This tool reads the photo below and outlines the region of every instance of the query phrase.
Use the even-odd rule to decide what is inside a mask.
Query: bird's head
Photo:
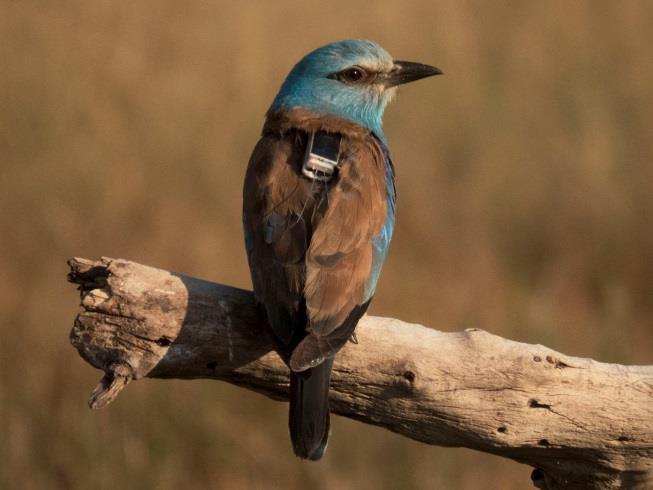
[[[381,46],[369,40],[345,40],[323,46],[310,53],[297,63],[286,78],[270,109],[274,112],[295,109],[303,109],[322,115],[336,116],[365,127],[383,139],[382,120],[384,109],[395,93],[398,85],[443,73],[439,69],[424,64],[394,60]]]

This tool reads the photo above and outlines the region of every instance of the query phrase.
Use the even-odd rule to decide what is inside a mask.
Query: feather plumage
[[[395,198],[394,171],[382,130],[382,115],[398,84],[439,73],[435,68],[408,62],[394,62],[387,52],[371,41],[341,41],[318,49],[306,56],[292,69],[268,112],[262,135],[251,156],[245,180],[243,214],[246,247],[256,297],[263,306],[279,353],[291,369],[289,426],[295,453],[302,458],[318,460],[325,451],[329,433],[328,389],[334,354],[350,339],[359,320],[365,313],[374,294],[393,231]],[[307,178],[301,171],[309,134],[321,131],[341,134],[339,166],[331,180],[324,182]]]

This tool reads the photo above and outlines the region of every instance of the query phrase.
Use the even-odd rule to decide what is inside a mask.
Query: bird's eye
[[[346,80],[351,82],[355,82],[360,80],[364,77],[364,73],[361,68],[353,67],[342,72],[342,77]]]
[[[329,78],[334,78],[342,82],[347,83],[354,83],[359,82],[363,80],[367,77],[367,72],[363,69],[357,66],[355,66],[346,69]]]

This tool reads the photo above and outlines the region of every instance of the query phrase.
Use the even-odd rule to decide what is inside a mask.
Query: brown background
[[[326,42],[349,37],[374,38],[397,57],[441,66],[447,75],[405,87],[386,115],[386,130],[396,164],[399,196],[396,234],[371,312],[450,330],[476,326],[517,340],[546,344],[565,353],[614,362],[653,364],[653,164],[653,7],[651,2],[568,1],[480,2],[233,2],[146,0],[133,2],[4,0],[0,12],[0,488],[68,488],[200,489],[204,488],[423,489],[529,488],[528,467],[465,450],[429,447],[381,430],[336,417],[329,452],[321,464],[302,463],[292,456],[286,430],[286,406],[217,382],[145,381],[134,384],[109,408],[95,413],[86,408],[87,395],[101,375],[79,359],[66,340],[77,306],[76,292],[65,281],[65,259],[73,255],[122,257],[233,285],[249,287],[240,220],[241,183],[249,153],[257,139],[263,115],[287,71],[306,52]]]

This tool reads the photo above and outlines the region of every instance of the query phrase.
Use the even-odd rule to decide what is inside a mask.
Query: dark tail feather
[[[331,372],[333,364],[333,358],[327,358],[324,362],[315,367],[300,373],[290,372],[290,397],[289,426],[294,452],[298,457],[315,461],[322,457],[327,447],[330,426],[328,397]]]

